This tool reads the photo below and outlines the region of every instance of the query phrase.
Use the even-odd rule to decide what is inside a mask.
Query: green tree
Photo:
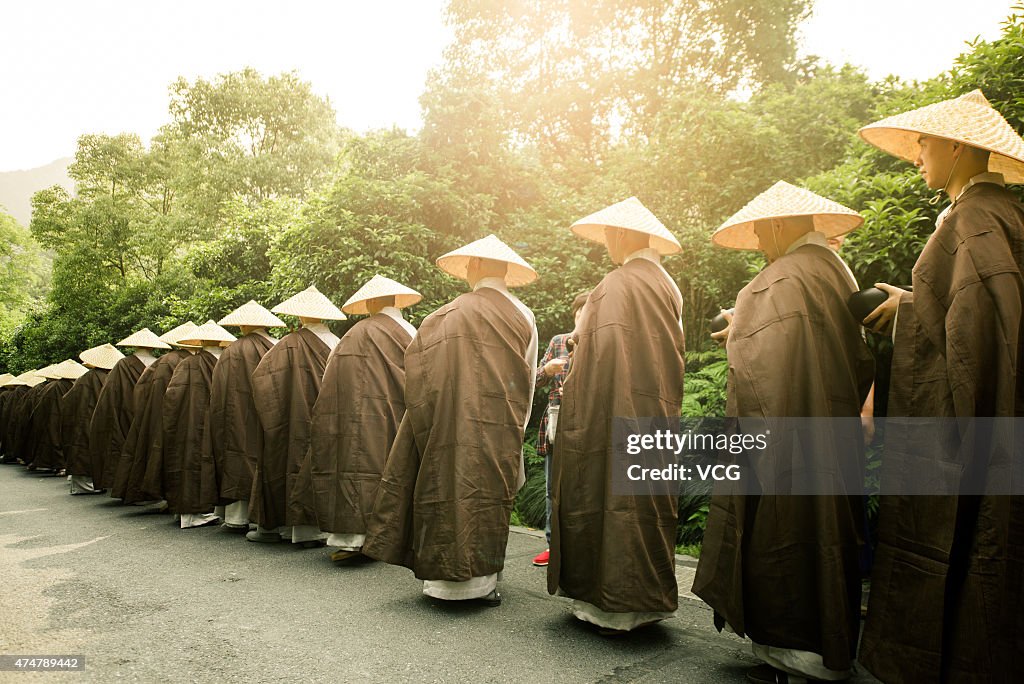
[[[292,72],[266,78],[251,67],[241,71],[222,74],[211,81],[199,78],[192,83],[181,77],[170,86],[172,122],[163,127],[156,141],[175,160],[176,182],[193,219],[217,225],[224,201],[235,195],[253,204],[281,197],[303,198],[316,189],[328,178],[342,136],[330,102],[314,93],[311,85]]]
[[[49,260],[41,251],[38,244],[32,239],[31,235],[0,207],[0,340],[22,321],[27,311],[36,305],[45,295],[48,278]]]

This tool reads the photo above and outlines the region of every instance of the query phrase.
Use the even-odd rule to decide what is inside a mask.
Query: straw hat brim
[[[118,361],[124,358],[124,355],[112,345],[108,344],[104,344],[86,350],[80,353],[79,357],[82,362],[97,368],[111,370]]]
[[[57,365],[54,372],[58,374],[58,378],[65,379],[76,380],[84,375],[88,372],[88,368],[69,358]]]
[[[390,296],[395,298],[395,307],[401,309],[415,304],[422,300],[422,295],[418,292],[391,279],[378,275],[376,275],[347,300],[342,309],[345,313],[353,315],[365,315],[370,314],[367,305],[370,300],[380,297],[386,297]]]
[[[339,309],[324,295],[314,287],[310,287],[274,307],[271,311],[276,314],[283,314],[306,318],[325,320],[346,320],[345,314]]]
[[[1006,183],[1011,184],[1024,183],[1024,158],[1016,158],[1002,153],[991,145],[953,136],[911,128],[885,127],[873,124],[859,130],[860,138],[887,153],[910,163],[915,163],[920,155],[920,145],[918,141],[922,135],[961,143],[990,152],[988,171],[1002,174]]]
[[[191,334],[198,327],[193,321],[189,320],[181,324],[159,336],[161,340],[171,345],[175,345],[186,336]]]
[[[507,263],[507,269],[504,280],[507,287],[518,287],[533,283],[538,277],[537,272],[511,248],[494,235],[489,235],[437,258],[435,262],[440,269],[461,280],[468,280],[468,268],[472,259],[479,258]]]
[[[892,155],[912,163],[916,162],[920,153],[919,137],[923,135],[961,143],[990,152],[988,171],[1002,174],[1006,183],[1024,183],[1024,140],[997,110],[993,108],[979,89],[958,97],[943,101],[891,116],[865,126],[859,130],[859,135],[867,142]]]
[[[572,224],[571,229],[574,234],[597,243],[606,244],[605,230],[610,227],[628,230],[648,236],[650,246],[664,256],[680,252],[682,248],[678,241],[653,213],[649,210],[635,197],[631,197],[601,210],[579,220]]]
[[[811,216],[814,230],[830,238],[845,234],[860,226],[864,219],[855,211],[836,202],[799,187],[780,181],[758,195],[723,223],[712,236],[712,241],[722,247],[741,250],[759,250],[759,241],[755,232],[755,224],[759,221],[776,219],[781,220]]]
[[[197,347],[222,345],[220,346],[227,346],[238,339],[219,325],[210,320],[205,324],[194,329],[187,337],[179,339],[177,344],[181,346]]]
[[[116,343],[116,346],[141,348],[160,349],[171,349],[171,346],[162,340],[154,333],[147,328],[145,328]]]
[[[270,328],[279,327],[286,327],[285,323],[272,313],[254,300],[250,301],[225,316],[216,323],[222,326],[241,326]]]

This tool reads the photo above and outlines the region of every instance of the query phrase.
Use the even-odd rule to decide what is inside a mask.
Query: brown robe
[[[1015,682],[1024,680],[1024,498],[1000,496],[882,496],[879,518],[879,539],[860,660],[869,671],[885,682],[935,681]],[[913,270],[913,294],[902,299],[897,320],[889,404],[891,415],[918,417],[1024,416],[1024,279],[1024,209],[1008,190],[984,182],[967,189],[926,245]],[[936,467],[948,475],[954,488],[965,479],[1005,478],[1008,464],[989,461],[992,454],[964,442],[961,448],[916,449],[920,454],[935,453]],[[897,474],[900,454],[887,448],[882,478]]]
[[[608,274],[593,291],[577,330],[579,337],[571,368],[565,380],[551,467],[550,487],[552,503],[550,557],[547,580],[549,594],[558,591],[612,613],[676,611],[678,592],[674,571],[678,499],[677,495],[616,496],[611,487],[613,417],[679,417],[683,395],[684,337],[680,322],[682,302],[659,265],[644,259],[635,259]]]
[[[31,467],[34,459],[35,437],[32,431],[32,415],[41,398],[44,391],[52,381],[48,380],[29,389],[17,407],[15,417],[14,449],[16,458],[20,458],[26,465]]]
[[[14,463],[16,456],[14,447],[16,428],[16,418],[17,408],[20,404],[22,399],[29,389],[27,385],[17,385],[10,387],[5,387],[5,391],[0,397],[0,436],[0,456],[3,456],[5,463]]]
[[[305,328],[300,328],[284,337],[265,354],[252,376],[253,395],[264,439],[263,448],[257,460],[249,511],[249,518],[265,529],[274,529],[286,525],[316,525],[311,493],[302,501],[291,501],[289,495],[293,490],[309,444],[310,414],[319,392],[330,349],[315,333]]]
[[[747,417],[848,418],[844,421],[816,421],[813,429],[798,434],[785,424],[772,424],[768,449],[757,453],[747,472],[759,481],[716,483],[693,590],[716,611],[716,625],[727,622],[736,632],[762,645],[820,653],[826,669],[848,670],[855,659],[860,617],[860,554],[864,539],[862,428],[858,416],[873,379],[873,361],[858,324],[845,303],[856,287],[834,254],[819,245],[804,245],[769,265],[739,293],[727,346],[729,362],[726,416]],[[786,495],[806,491],[832,492],[849,491],[851,495]],[[774,490],[779,495],[759,495],[760,488]]]
[[[162,404],[163,438],[162,476],[163,488],[170,512],[181,514],[206,513],[212,511],[213,505],[201,503],[200,496],[202,481],[201,452],[210,398],[210,387],[217,357],[208,351],[201,350],[181,361],[176,367],[166,389]]]
[[[253,397],[251,377],[263,356],[274,346],[273,341],[257,333],[251,333],[240,338],[223,351],[213,371],[210,390],[209,410],[202,444],[203,476],[201,499],[204,504],[221,505],[240,500],[248,500],[251,494],[257,458],[263,447],[263,434],[259,422]]]
[[[110,494],[115,498],[122,498],[126,504],[131,504],[165,498],[162,482],[163,429],[162,416],[162,405],[167,385],[177,365],[191,355],[191,351],[175,349],[164,354],[146,369],[137,382],[133,397],[134,411],[130,429],[123,445],[116,478]]]
[[[141,360],[132,355],[119,360],[110,372],[97,400],[95,409],[90,420],[89,435],[89,451],[93,483],[96,489],[109,488],[113,483],[123,444],[130,428],[134,411],[133,394],[136,383],[146,367]]]
[[[356,324],[343,337],[330,356],[319,395],[313,408],[310,449],[303,470],[307,476],[298,481],[300,487],[313,487],[318,528],[325,532],[361,534],[366,532],[366,520],[372,509],[386,460],[405,409],[405,350],[413,339],[403,326],[386,314],[379,313]]]
[[[61,398],[73,386],[73,380],[62,378],[51,380],[45,384],[30,418],[30,428],[33,438],[32,466],[39,470],[59,470],[65,467],[65,457],[61,435]]]
[[[523,435],[534,371],[524,358],[532,337],[532,323],[501,293],[487,287],[461,295],[426,318],[406,352],[406,411],[386,463],[367,531],[363,554],[413,570],[418,579],[463,581],[500,572],[504,565],[510,517],[520,471]]]
[[[90,464],[88,446],[89,423],[108,373],[107,369],[93,368],[76,380],[71,388],[62,398],[62,421],[61,432],[68,474],[78,476],[86,476],[90,471]]]

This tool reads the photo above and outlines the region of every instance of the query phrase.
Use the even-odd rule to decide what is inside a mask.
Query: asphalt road
[[[743,682],[746,670],[756,663],[746,641],[714,631],[711,610],[690,594],[681,596],[678,618],[620,637],[603,637],[570,616],[567,600],[547,595],[544,570],[532,567],[531,558],[545,547],[541,534],[515,527],[510,537],[503,581],[498,584],[505,601],[498,609],[445,603],[422,596],[421,585],[408,570],[379,563],[336,566],[325,549],[302,550],[283,544],[255,544],[214,527],[180,530],[168,515],[146,512],[102,496],[70,497],[66,481],[0,464],[0,655],[85,655],[85,672],[33,674],[0,672],[0,682],[57,681],[277,682],[282,681],[451,682]],[[689,590],[693,567],[679,565],[680,591]],[[856,682],[874,681],[864,674]]]

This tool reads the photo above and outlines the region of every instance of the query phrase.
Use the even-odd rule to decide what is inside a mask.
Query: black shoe
[[[502,596],[496,589],[484,596],[474,600],[487,607],[497,607],[501,605],[502,601]]]
[[[752,668],[747,672],[746,676],[749,681],[758,684],[800,684],[812,682],[820,682],[821,680],[813,679],[792,675],[773,667],[767,663],[763,663]]]

